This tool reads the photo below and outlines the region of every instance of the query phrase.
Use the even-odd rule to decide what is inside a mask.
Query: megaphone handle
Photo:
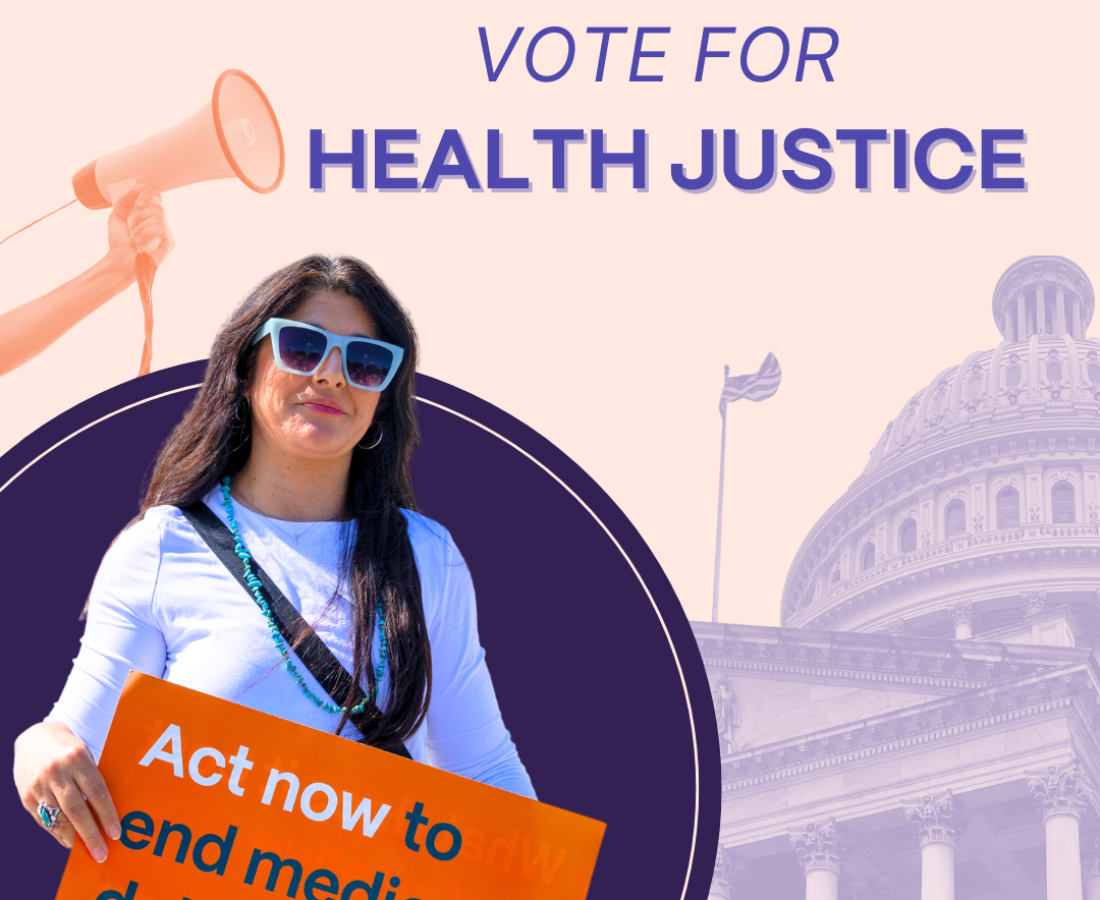
[[[150,370],[152,357],[152,337],[153,327],[152,286],[157,268],[156,264],[146,252],[139,252],[135,260],[135,270],[144,317],[144,344],[138,377],[148,374]]]

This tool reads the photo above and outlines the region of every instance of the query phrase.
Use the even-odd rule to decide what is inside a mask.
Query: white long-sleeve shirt
[[[121,535],[105,555],[93,585],[82,646],[61,696],[48,719],[63,723],[87,744],[98,761],[126,676],[131,669],[332,733],[340,717],[317,708],[285,669],[260,608],[175,507],[155,507]],[[474,592],[468,569],[447,531],[434,521],[404,510],[419,574],[432,658],[432,696],[424,725],[404,743],[413,758],[466,777],[533,798],[534,790],[502,720],[478,636]],[[334,522],[303,523],[272,520],[251,511],[234,502],[234,514],[246,547],[347,670],[352,664],[351,606],[340,592],[337,574],[344,544],[355,524]],[[204,499],[224,523],[228,521],[217,489]],[[297,668],[315,695],[328,696],[296,657]],[[379,687],[379,704],[385,706],[390,682],[388,665]],[[342,735],[356,740],[360,733],[348,722]],[[378,641],[375,637],[373,664],[378,664]]]

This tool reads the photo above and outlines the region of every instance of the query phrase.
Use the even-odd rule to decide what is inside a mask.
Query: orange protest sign
[[[131,672],[121,697],[99,765],[123,822],[123,838],[110,844],[108,861],[96,864],[79,840],[71,855],[56,900],[210,900],[284,897],[311,900],[468,900],[490,898],[585,898],[605,826],[600,822],[154,678]]]

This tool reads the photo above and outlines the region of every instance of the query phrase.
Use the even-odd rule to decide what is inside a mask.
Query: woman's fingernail
[[[101,847],[97,847],[92,853],[93,857],[97,863],[103,863],[107,857],[107,852],[105,848]]]
[[[121,830],[119,826],[115,825],[116,826],[112,826],[108,829],[108,833],[111,839],[118,840],[121,834]]]

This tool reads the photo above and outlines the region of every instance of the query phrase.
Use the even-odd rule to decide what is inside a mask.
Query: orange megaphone
[[[278,188],[284,172],[284,150],[280,128],[270,103],[258,84],[244,72],[230,69],[222,73],[215,84],[211,101],[188,119],[146,139],[92,161],[74,175],[72,181],[78,200],[89,209],[109,208],[140,176],[154,191],[161,192],[201,181],[237,177],[255,192],[268,193]]]

